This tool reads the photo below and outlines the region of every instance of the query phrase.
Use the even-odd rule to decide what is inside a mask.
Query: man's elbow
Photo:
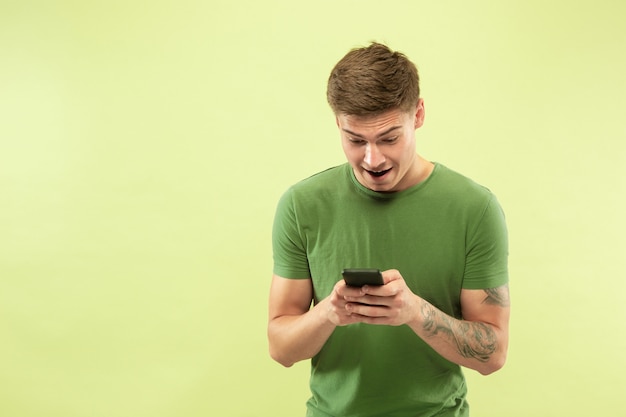
[[[285,367],[291,367],[296,361],[291,360],[285,353],[289,351],[281,347],[280,338],[273,332],[274,328],[271,321],[268,327],[268,340],[269,354],[272,359],[280,364]]]
[[[281,353],[280,349],[278,349],[270,343],[269,350],[270,357],[275,361],[287,368],[288,368],[294,365],[295,361],[291,360]]]
[[[503,368],[506,362],[506,352],[500,354],[492,356],[490,360],[477,369],[479,373],[485,376],[489,375]]]

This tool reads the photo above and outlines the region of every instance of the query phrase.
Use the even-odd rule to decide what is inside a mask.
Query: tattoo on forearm
[[[437,310],[430,304],[425,302],[422,307],[422,311],[424,318],[423,328],[427,331],[430,336],[434,336],[440,333],[447,335],[450,341],[454,343],[458,353],[464,357],[469,358],[473,358],[482,362],[488,362],[491,356],[497,349],[497,339],[494,330],[489,326],[483,323],[456,320]]]
[[[499,287],[487,289],[484,290],[487,295],[482,302],[483,304],[494,305],[504,307],[510,306],[509,290],[508,285],[504,285]]]

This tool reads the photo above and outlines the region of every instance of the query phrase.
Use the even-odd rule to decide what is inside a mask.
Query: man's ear
[[[420,98],[416,107],[415,114],[415,121],[414,123],[415,129],[420,128],[423,124],[425,115],[424,100]]]

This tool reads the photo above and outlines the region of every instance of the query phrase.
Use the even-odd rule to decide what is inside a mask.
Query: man
[[[271,356],[285,367],[311,358],[311,397],[307,404],[307,416],[386,416],[469,416],[462,365],[488,375],[504,366],[508,342],[509,300],[507,259],[508,247],[504,215],[492,192],[439,163],[432,163],[416,153],[415,132],[424,122],[424,101],[420,98],[417,68],[402,54],[376,43],[351,51],[334,67],[328,82],[327,98],[335,115],[347,163],[317,174],[289,188],[278,204],[273,230],[274,272],[270,293],[268,335]],[[349,287],[341,277],[341,270],[350,267],[382,269],[384,286]]]

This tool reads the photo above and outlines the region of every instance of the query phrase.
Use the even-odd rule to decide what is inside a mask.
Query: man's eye
[[[357,145],[361,145],[365,143],[365,141],[361,139],[351,138],[349,138],[349,140],[352,144]]]
[[[396,142],[398,138],[396,137],[391,137],[393,138],[389,138],[383,139],[383,143],[390,144]]]

